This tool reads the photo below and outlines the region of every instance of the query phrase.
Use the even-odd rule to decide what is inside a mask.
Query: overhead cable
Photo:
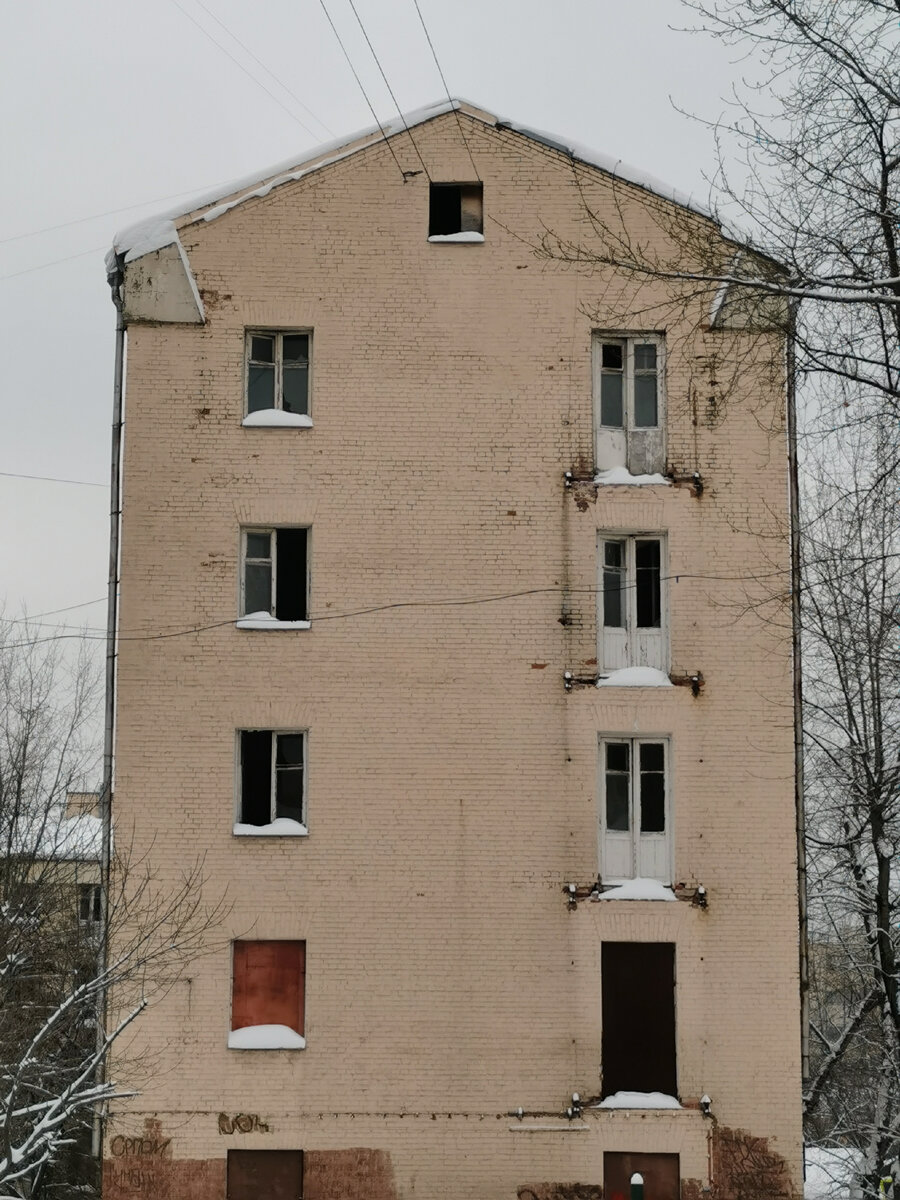
[[[464,133],[457,105],[451,94],[445,77],[437,56],[436,51],[424,19],[418,0],[413,0],[421,24],[439,74],[448,100],[452,106],[461,138],[470,159],[476,179],[481,183],[481,179],[470,147]]]

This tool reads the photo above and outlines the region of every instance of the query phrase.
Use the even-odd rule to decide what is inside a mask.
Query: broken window
[[[246,414],[275,409],[298,415],[309,415],[310,333],[248,331],[246,337]]]
[[[78,902],[79,922],[83,925],[98,925],[102,918],[102,899],[101,884],[81,884],[78,888]]]
[[[229,1200],[303,1200],[303,1152],[299,1150],[229,1150],[227,1154],[227,1180],[226,1195]]]
[[[601,471],[623,466],[633,475],[659,473],[665,470],[665,451],[663,370],[664,340],[659,335],[613,336],[595,333],[593,341],[593,359],[596,467]]]
[[[277,819],[290,819],[305,828],[305,760],[306,736],[305,731],[241,730],[239,734],[240,778],[239,823],[247,825],[266,826]]]
[[[307,621],[309,528],[282,527],[265,529],[244,529],[242,539],[243,566],[241,616],[259,615],[271,617],[278,621]]]
[[[668,742],[657,739],[602,738],[600,744],[601,760],[601,875],[605,883],[638,877],[653,879],[669,885],[672,879],[669,807],[666,782]]]
[[[631,1181],[633,1176],[639,1175],[643,1184],[643,1200],[681,1200],[679,1154],[604,1152],[604,1170],[603,1193],[606,1200],[632,1200]]]
[[[665,596],[663,574],[664,540],[660,537],[602,535],[599,540],[600,574],[600,647],[599,660],[603,669],[608,671],[630,666],[647,666],[662,670],[667,669],[667,639],[663,612]]]
[[[659,1092],[676,1096],[675,995],[675,945],[670,943],[644,943],[604,942],[601,949],[602,1033],[602,1094],[604,1098],[619,1092]]]
[[[233,942],[232,1034],[228,1044],[235,1048],[271,1049],[276,1048],[301,1048],[304,1044],[305,972],[305,942],[284,940],[248,941]],[[240,1030],[254,1030],[236,1039],[234,1033]]]
[[[479,183],[430,183],[429,237],[444,237],[460,234],[483,234],[483,185]]]

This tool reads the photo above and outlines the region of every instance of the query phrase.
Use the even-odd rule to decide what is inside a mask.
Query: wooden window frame
[[[594,331],[592,335],[592,376],[595,461],[599,470],[624,465],[630,472],[636,465],[633,460],[639,454],[639,441],[656,432],[653,471],[661,472],[665,469],[666,427],[666,350],[665,335],[659,332],[647,333]],[[635,366],[635,347],[639,345],[653,345],[656,349],[656,367],[654,373],[656,380],[656,425],[639,427],[635,422],[635,376],[652,373]],[[604,374],[619,374],[602,366],[603,345],[619,345],[623,352],[622,385],[623,420],[621,425],[603,425],[601,419],[601,382]],[[622,434],[620,447],[612,435]]]
[[[269,805],[269,824],[277,819],[277,738],[281,736],[301,736],[303,740],[302,770],[302,790],[301,805],[302,819],[297,823],[304,833],[308,828],[307,816],[308,776],[308,729],[286,728],[277,728],[273,729],[250,726],[244,726],[236,730],[235,745],[235,822],[244,825],[253,823],[244,820],[242,733],[271,733],[271,743]]]
[[[311,573],[312,526],[302,524],[282,524],[275,525],[253,524],[240,527],[239,612],[239,621],[252,615],[247,611],[247,564],[269,563],[270,587],[270,599],[269,612],[275,622],[280,621],[284,624],[295,626],[300,623],[309,624]],[[278,600],[278,533],[283,530],[305,530],[305,573],[302,603],[303,617],[281,619],[276,616]],[[255,535],[270,535],[270,550],[267,559],[248,555],[248,536]]]
[[[600,531],[598,535],[598,593],[597,600],[598,660],[601,675],[626,667],[649,666],[666,673],[669,669],[668,538],[664,532]],[[659,600],[660,620],[658,626],[638,626],[637,551],[637,542],[659,542]],[[605,622],[605,590],[606,544],[625,544],[624,582],[621,593],[625,614],[624,625],[608,627]]]
[[[307,379],[305,415],[311,418],[313,373],[313,332],[312,328],[300,329],[291,328],[287,329],[257,328],[245,328],[244,350],[243,389],[243,417],[250,416],[250,370],[252,362],[252,337],[274,338],[274,367],[273,398],[275,402],[271,409],[262,409],[252,410],[257,412],[274,411],[291,411],[284,409],[283,383],[284,371],[283,344],[285,337],[305,336],[308,340],[307,363],[306,373]]]
[[[674,878],[674,854],[671,752],[671,740],[668,736],[644,734],[638,736],[602,734],[599,739],[599,856],[601,880],[605,883],[620,883],[637,877],[652,878],[666,886],[671,886]],[[629,831],[618,839],[624,841],[626,835],[630,843],[632,871],[630,875],[622,875],[609,869],[610,849],[607,842],[608,836],[626,832],[607,830],[607,782],[606,747],[612,744],[627,745],[629,749]],[[663,745],[664,813],[664,831],[660,834],[643,834],[640,829],[640,774],[639,749],[644,744]],[[666,869],[662,878],[659,874],[647,875],[641,868],[641,848],[640,841],[642,837],[656,837],[665,842],[665,857]]]

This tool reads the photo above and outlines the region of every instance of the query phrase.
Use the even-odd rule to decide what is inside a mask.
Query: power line
[[[402,111],[399,105],[366,30],[357,11],[354,0],[348,0],[351,9],[355,17],[386,86],[406,132],[409,137],[415,152],[429,181],[431,181],[431,177]]]
[[[79,252],[75,254],[54,260],[32,267],[0,276],[0,281],[6,280],[18,277],[34,272],[46,269],[50,267],[72,261],[90,254],[98,254],[107,250],[107,245],[102,246]]]
[[[385,130],[379,119],[343,42],[325,5],[325,0],[318,0],[339,45],[377,125],[404,181],[406,180],[406,175],[398,159]]]
[[[87,481],[27,474],[4,471],[0,471],[0,476],[14,478],[76,485],[107,489],[109,485]]]
[[[104,595],[93,600],[72,605],[31,615],[24,616],[20,618],[3,618],[0,624],[4,623],[8,624],[25,623],[36,621],[43,617],[72,611],[107,601],[107,596]]]
[[[295,113],[278,97],[255,75],[220,42],[176,0],[171,0],[174,6],[188,19],[218,48],[290,116],[297,123],[317,142],[318,137],[305,123],[299,116]]]
[[[448,100],[452,105],[460,135],[473,167],[476,179],[482,182],[470,147],[465,137],[458,109],[450,93],[448,85],[438,59],[437,54],[420,8],[418,0],[413,0],[421,24],[444,88]]]

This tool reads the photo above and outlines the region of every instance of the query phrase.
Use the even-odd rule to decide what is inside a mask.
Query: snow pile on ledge
[[[598,900],[633,900],[676,901],[672,889],[652,879],[636,877],[599,894]]]
[[[625,466],[617,466],[604,471],[599,471],[593,481],[595,485],[607,486],[612,485],[636,485],[640,486],[653,485],[671,485],[671,481],[660,473],[632,475]]]
[[[606,1098],[594,1107],[605,1109],[682,1109],[681,1103],[674,1097],[660,1092],[652,1092],[648,1093],[621,1091]]]
[[[597,686],[666,687],[673,686],[668,676],[663,672],[657,669],[648,667],[629,667],[613,671],[607,675],[598,679]]]
[[[242,421],[243,427],[288,428],[310,428],[314,423],[309,415],[289,412],[282,409],[265,409],[248,414]]]
[[[862,1200],[861,1188],[853,1185],[853,1175],[863,1167],[863,1153],[854,1147],[835,1147],[807,1146],[805,1150],[806,1176],[804,1187],[804,1200]]]
[[[308,830],[306,826],[290,818],[281,817],[265,825],[258,825],[243,823],[235,823],[233,829],[234,836],[280,836],[299,837],[308,835]]]
[[[455,233],[442,235],[429,235],[428,241],[434,243],[484,243],[484,234],[473,231],[460,231]]]
[[[237,619],[235,623],[236,628],[247,630],[265,630],[269,631],[284,630],[298,630],[309,629],[311,625],[310,621],[286,621],[280,620],[268,612],[262,610],[248,614]]]
[[[274,1024],[249,1026],[230,1031],[228,1039],[228,1047],[234,1049],[305,1049],[305,1038],[286,1025]]]

